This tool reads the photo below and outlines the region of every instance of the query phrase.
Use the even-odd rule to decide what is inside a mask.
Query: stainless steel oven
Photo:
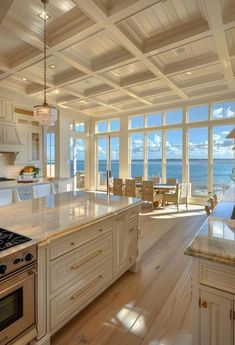
[[[35,282],[36,266],[33,265],[7,278],[0,282],[0,345],[10,344],[14,340],[20,335],[21,337],[24,332],[29,331],[31,327],[34,327],[36,322],[35,317]]]

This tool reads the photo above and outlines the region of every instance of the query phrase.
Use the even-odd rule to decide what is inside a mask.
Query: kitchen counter
[[[229,265],[235,266],[235,219],[231,219],[235,204],[235,184],[233,184],[226,193],[222,201],[218,203],[212,214],[207,219],[200,229],[193,240],[185,250],[185,254],[196,257],[202,258]]]
[[[33,199],[6,206],[0,207],[0,227],[23,234],[39,241],[44,241],[54,237],[64,236],[65,234],[74,230],[78,231],[78,228],[82,228],[87,225],[113,215],[117,212],[127,209],[142,203],[140,199],[132,198],[122,197],[92,192],[70,192],[57,194],[44,198]]]
[[[0,189],[9,189],[26,187],[30,187],[34,185],[45,184],[47,184],[53,182],[62,181],[62,182],[67,180],[71,178],[59,178],[57,179],[39,178],[37,182],[22,183],[18,183],[17,180],[5,181],[1,181],[0,184]]]

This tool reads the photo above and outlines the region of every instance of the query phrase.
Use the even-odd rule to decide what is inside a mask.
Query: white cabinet
[[[14,107],[12,102],[6,100],[0,99],[0,120],[13,121],[14,121]]]
[[[21,143],[24,145],[23,151],[18,154],[16,160],[16,164],[27,165],[34,165],[39,166],[42,161],[42,133],[41,128],[33,128],[30,126],[18,126],[18,131]]]
[[[199,259],[194,256],[193,261],[192,279],[193,285],[193,345],[235,345],[235,341],[234,337],[235,331],[235,271],[234,267],[220,263],[213,262],[209,260]]]
[[[43,265],[39,265],[39,277],[46,271],[44,278],[38,280],[38,308],[39,329],[44,330],[39,336],[39,344],[43,344],[42,338],[46,338],[46,343],[49,344],[49,337],[56,332],[115,281],[119,276],[129,269],[133,271],[138,259],[138,225],[138,214],[140,210],[140,204],[129,210],[124,211],[111,216],[107,219],[100,220],[93,224],[88,225],[83,228],[74,229],[69,234],[47,241],[46,247],[39,248],[39,257],[45,256],[45,261]],[[47,301],[45,304],[45,296],[40,296],[41,291],[47,291]],[[134,271],[138,273],[139,265]]]
[[[115,258],[115,264],[114,269],[117,276],[124,272],[129,267],[131,263],[135,261],[138,255],[138,237],[137,220],[129,220],[129,215],[122,216],[119,217],[121,218],[117,218],[116,222],[114,235],[115,239],[114,241],[115,245],[114,249],[116,253]]]
[[[233,318],[233,306],[234,302],[233,300],[234,296],[226,293],[225,294],[218,290],[211,288],[206,288],[206,289],[202,286],[200,289],[200,296],[198,308],[199,308],[199,316],[200,338],[200,345],[233,345],[233,327],[234,323]]]

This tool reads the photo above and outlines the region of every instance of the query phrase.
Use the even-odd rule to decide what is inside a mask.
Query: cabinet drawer
[[[53,260],[62,255],[86,243],[95,238],[100,237],[104,234],[112,230],[112,225],[110,221],[104,221],[106,222],[101,222],[78,231],[70,235],[65,236],[57,240],[55,240],[55,242],[50,245],[50,260]]]
[[[107,261],[99,266],[95,266],[87,275],[83,277],[79,277],[79,280],[74,284],[61,293],[51,300],[50,304],[51,314],[51,326],[52,330],[62,323],[66,322],[78,313],[85,305],[96,297],[110,282],[112,278],[112,258]]]
[[[79,279],[86,274],[88,270],[92,269],[93,266],[98,264],[102,262],[107,258],[112,255],[112,232],[107,234],[96,240],[90,242],[74,250],[68,254],[52,262],[50,269],[50,289],[51,293],[67,284],[71,284],[70,282],[73,280]]]
[[[234,268],[226,265],[220,264],[207,263],[201,262],[199,266],[199,282],[202,284],[215,288],[235,294],[235,272]]]

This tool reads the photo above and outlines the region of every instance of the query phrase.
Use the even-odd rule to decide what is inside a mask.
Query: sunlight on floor
[[[200,205],[189,205],[189,209],[187,211],[186,209],[181,207],[177,213],[177,211],[175,206],[167,206],[164,210],[163,208],[159,208],[152,210],[146,208],[142,209],[142,212],[140,213],[140,217],[149,216],[153,219],[169,219],[185,217],[196,216],[201,215],[205,215],[204,207]]]

